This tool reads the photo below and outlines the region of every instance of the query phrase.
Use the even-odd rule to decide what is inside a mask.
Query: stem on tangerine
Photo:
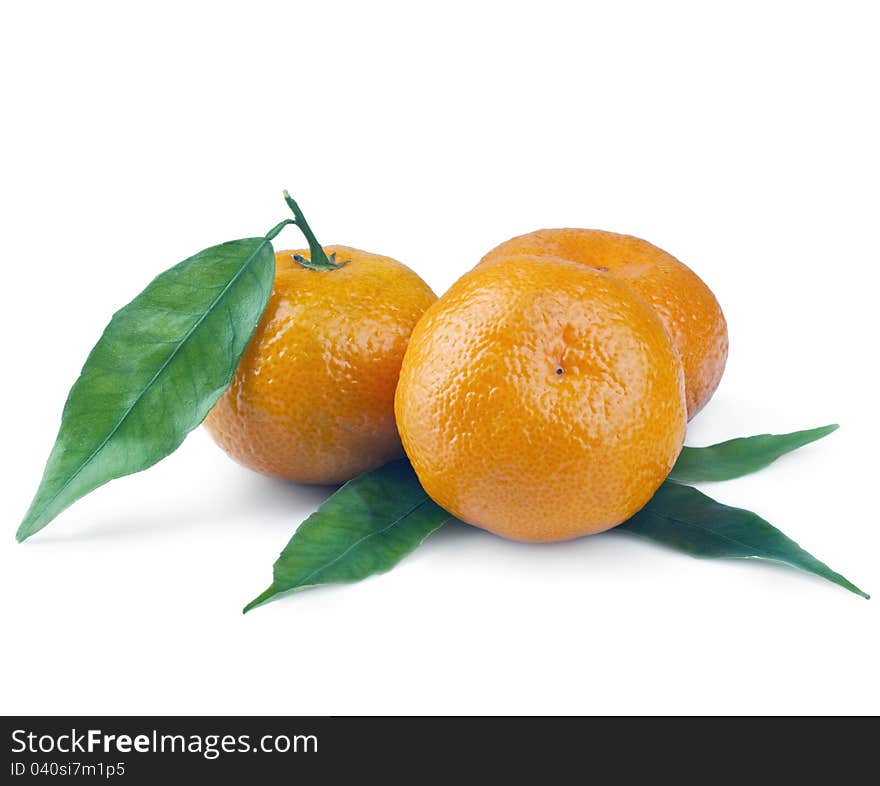
[[[299,264],[307,268],[319,271],[326,271],[335,270],[343,266],[346,262],[336,263],[335,254],[331,254],[329,259],[315,236],[298,205],[285,189],[283,193],[285,201],[293,214],[295,219],[288,219],[287,223],[295,224],[301,231],[307,240],[310,251],[310,260],[298,255],[294,255],[294,260]]]

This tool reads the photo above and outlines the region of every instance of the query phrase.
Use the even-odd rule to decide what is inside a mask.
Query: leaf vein
[[[103,440],[55,492],[49,499],[43,502],[40,510],[45,511],[58,497],[92,461],[115,435],[159,376],[175,358],[183,345],[200,326],[228,291],[234,285],[260,252],[268,241],[264,238],[236,273],[218,294],[201,316],[180,340],[177,345],[150,380],[138,394],[136,399],[128,406],[117,422]]]
[[[754,551],[758,550],[756,547],[725,534],[694,522],[687,521],[665,514],[651,510],[651,515],[678,524],[691,527],[713,535],[721,539],[742,547],[750,551]]]
[[[338,562],[359,545],[369,539],[375,536],[380,536],[398,524],[413,513],[419,508],[429,501],[426,494],[424,499],[412,506],[393,521],[381,529],[364,535],[327,563],[315,569],[305,577],[290,587],[290,589],[307,586],[307,582],[320,573],[328,569]]]

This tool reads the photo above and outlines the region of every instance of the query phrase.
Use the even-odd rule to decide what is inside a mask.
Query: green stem
[[[265,240],[271,242],[281,231],[285,226],[296,223],[291,219],[285,219],[279,223],[265,234]]]
[[[294,219],[287,221],[296,225],[302,232],[308,243],[310,251],[310,260],[298,255],[294,255],[294,260],[301,265],[314,270],[323,271],[336,270],[346,262],[336,263],[335,254],[331,254],[329,259],[318,241],[306,220],[300,208],[285,189],[283,193],[286,203],[294,215]]]

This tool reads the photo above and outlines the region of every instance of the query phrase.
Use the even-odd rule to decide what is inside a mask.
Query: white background
[[[2,481],[0,711],[8,713],[876,713],[880,708],[880,599],[867,601],[795,570],[748,562],[699,561],[617,533],[554,546],[520,546],[462,526],[441,531],[391,573],[356,585],[304,591],[242,617],[240,607],[269,583],[272,562],[297,525],[328,492],[275,482],[240,469],[197,430],[176,454],[148,472],[114,482],[78,503],[23,546],[12,538],[39,480],[69,387],[110,315],[160,271],[206,245],[264,232],[286,215],[280,189],[291,189],[321,239],[391,255],[413,266],[440,293],[498,241],[543,226],[588,226],[639,234],[694,266],[717,293],[729,320],[732,353],[720,391],[688,431],[690,444],[840,421],[841,431],[753,477],[704,489],[719,500],[754,509],[869,592],[880,593],[877,462],[878,68],[875,3],[561,3],[535,3],[171,3],[36,2],[5,5],[0,20],[3,385]],[[301,245],[296,229],[287,229],[275,246]]]

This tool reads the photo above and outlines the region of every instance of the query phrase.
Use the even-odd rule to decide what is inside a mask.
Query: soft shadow
[[[226,509],[238,513],[249,512],[266,515],[253,523],[270,523],[273,517],[296,512],[302,513],[303,518],[311,513],[340,487],[336,485],[305,485],[250,473],[242,493],[237,498],[235,507]]]
[[[177,497],[158,500],[149,511],[129,511],[119,514],[102,514],[94,516],[90,521],[65,529],[62,522],[53,522],[48,529],[38,533],[26,542],[29,547],[69,542],[77,543],[138,537],[148,533],[161,533],[192,530],[214,526],[218,520],[238,516],[247,516],[244,527],[264,526],[275,529],[282,525],[289,534],[291,523],[298,524],[327,499],[338,487],[298,484],[250,473],[248,477],[238,481],[233,504],[226,498],[213,500],[197,494],[184,503]]]

